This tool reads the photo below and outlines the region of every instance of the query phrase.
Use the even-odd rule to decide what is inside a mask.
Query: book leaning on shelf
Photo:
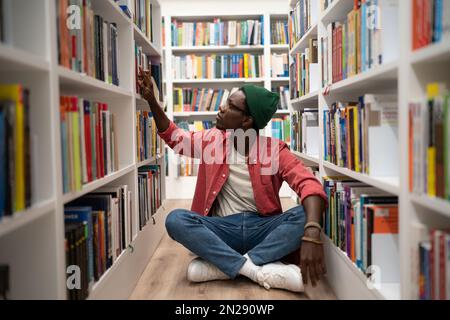
[[[136,231],[135,222],[132,218],[132,197],[127,185],[111,186],[101,188],[68,204],[64,209],[66,261],[67,266],[78,266],[81,270],[81,289],[68,290],[68,298],[72,300],[82,300],[87,298],[94,284],[113,264],[131,242]]]
[[[324,213],[324,232],[330,238],[334,245],[341,249],[358,268],[364,272],[372,265],[381,268],[381,283],[400,283],[398,223],[398,198],[388,195],[377,189],[346,178],[332,177],[325,177],[324,186],[330,205]]]
[[[291,150],[311,156],[318,157],[319,153],[319,117],[317,109],[303,109],[305,110],[293,112],[291,116]]]
[[[56,0],[57,10],[58,42],[58,60],[60,65],[76,72],[82,73],[97,79],[117,86],[119,85],[118,66],[118,29],[115,23],[104,20],[101,16],[94,14],[91,0]],[[81,12],[81,21],[80,26],[75,26],[69,30],[68,23],[69,18],[68,13],[68,8],[73,5],[78,6]]]
[[[30,121],[30,92],[20,84],[14,84],[10,85],[0,84],[0,222],[3,217],[12,215],[16,212],[22,211],[28,208],[32,205],[32,196],[31,181],[32,177],[31,166],[31,144]]]
[[[432,83],[427,86],[427,97],[422,101],[415,103],[410,103],[409,112],[409,185],[410,191],[419,194],[424,194],[432,197],[436,197],[450,201],[450,163],[449,159],[450,129],[450,108],[449,103],[450,95],[445,84],[441,83]]]
[[[318,21],[318,9],[317,4],[315,0],[299,0],[291,11],[290,13],[289,26],[289,30],[290,48],[292,49],[295,45]]]
[[[243,54],[215,55],[217,54],[197,56],[196,55],[174,56],[172,58],[173,73],[174,79],[215,79],[238,78],[258,78],[264,76],[264,55],[254,55],[245,53]]]
[[[226,89],[200,88],[174,88],[173,90],[174,112],[200,112],[204,111],[217,112],[220,106],[224,105],[230,95],[237,91],[239,88],[234,88],[230,90]]]
[[[322,66],[322,86],[324,87],[367,71],[384,64],[394,61],[398,58],[399,49],[398,28],[398,0],[378,0],[374,1],[364,0],[355,0],[353,10],[349,12],[345,21],[335,21],[327,25],[325,36],[321,38],[319,43],[322,59],[320,62]],[[377,9],[368,11],[374,4]],[[371,19],[367,18],[370,13],[374,16]],[[370,25],[370,21],[377,21],[374,25]]]
[[[304,52],[293,55],[290,66],[290,74],[289,74],[291,82],[291,98],[295,99],[316,91],[319,89],[319,82],[318,45],[317,39],[310,39],[308,48],[306,48]]]
[[[201,22],[180,22],[175,19],[172,20],[171,28],[172,38],[172,46],[177,47],[183,46],[187,47],[192,46],[227,46],[250,45],[264,45],[264,19],[261,15],[261,20],[251,20],[237,21],[235,20],[223,21],[219,18],[215,18],[212,22],[205,21]]]
[[[283,77],[288,77],[289,75],[289,58],[287,53],[278,54],[276,53],[272,53],[271,58],[272,73],[272,77],[276,78]]]
[[[161,167],[156,165],[150,166],[144,166],[139,168],[138,172],[139,204],[139,230],[141,230],[145,227],[148,222],[156,213],[162,204],[162,184]]]
[[[324,110],[323,126],[324,130],[324,160],[344,168],[378,177],[399,177],[399,169],[397,156],[398,152],[398,104],[396,95],[374,95],[368,94],[359,98],[358,102],[343,103],[337,102],[332,104],[330,110]]]
[[[108,175],[118,170],[119,166],[118,156],[117,129],[115,114],[110,111],[107,104],[94,102],[73,96],[71,97],[61,96],[60,101],[61,139],[62,151],[63,177],[63,189],[65,193],[69,192],[80,191],[83,185]]]
[[[419,49],[427,46],[433,43],[446,42],[450,41],[450,2],[445,0],[412,0],[412,21],[415,21],[412,25],[412,44],[413,50]]]

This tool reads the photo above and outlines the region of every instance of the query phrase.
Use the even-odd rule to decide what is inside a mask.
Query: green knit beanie
[[[242,87],[242,89],[246,97],[246,100],[250,114],[253,118],[258,129],[264,129],[278,109],[277,108],[280,98],[278,94],[271,92],[264,88],[252,85],[246,85]]]

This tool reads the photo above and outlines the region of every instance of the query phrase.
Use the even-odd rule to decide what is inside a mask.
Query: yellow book
[[[10,100],[14,102],[16,106],[15,111],[15,127],[14,131],[15,139],[15,152],[14,156],[15,160],[15,186],[14,195],[15,193],[13,208],[15,212],[24,210],[26,205],[25,192],[25,135],[24,112],[23,91],[23,87],[20,85],[0,85],[0,100]]]
[[[433,144],[431,144],[427,141],[428,146],[427,147],[427,190],[429,196],[434,197],[437,195],[436,184],[436,155],[437,151],[433,141]],[[445,85],[438,83],[431,83],[427,85],[427,96],[429,103],[435,99],[440,96],[444,95],[445,91]],[[433,126],[433,122],[428,125]],[[432,108],[429,112],[433,112]],[[429,137],[431,142],[432,137]]]
[[[357,172],[361,172],[360,162],[359,149],[360,136],[359,135],[359,125],[358,127],[359,121],[359,115],[358,108],[354,106],[353,111],[353,116],[354,137],[355,165],[355,171]]]
[[[203,79],[202,61],[202,57],[196,57],[197,63],[197,75],[199,79]]]
[[[248,54],[244,54],[244,77],[247,78],[249,77],[248,62],[248,56],[249,56]]]
[[[195,132],[199,132],[203,130],[203,125],[202,121],[195,121],[194,124],[195,129],[194,130]]]
[[[78,98],[72,98],[72,118],[73,140],[74,146],[73,144],[74,155],[73,153],[74,159],[74,168],[75,190],[79,192],[82,188],[81,160],[81,145],[79,125]],[[101,112],[100,115],[101,117]]]

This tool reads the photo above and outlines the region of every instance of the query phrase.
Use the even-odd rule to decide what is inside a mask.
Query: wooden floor
[[[325,280],[319,283],[317,287],[306,286],[304,295],[276,289],[266,290],[242,276],[235,280],[216,281],[198,284],[190,283],[186,278],[186,272],[188,264],[195,256],[182,246],[173,241],[166,233],[159,246],[140,279],[130,299],[135,300],[231,300],[295,300],[318,299],[325,300],[337,299]],[[176,208],[183,208],[190,209],[191,201],[176,200],[167,202],[166,208],[170,211]],[[284,211],[295,205],[293,201],[283,198]]]

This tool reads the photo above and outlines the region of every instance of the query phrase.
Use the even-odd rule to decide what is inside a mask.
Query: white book
[[[318,23],[318,18],[319,14],[318,13],[319,9],[318,6],[317,1],[309,1],[310,18],[310,22],[311,26],[312,26],[317,23]]]
[[[400,261],[399,238],[399,234],[372,234],[372,243],[371,247],[372,259],[372,265],[380,267],[381,284],[391,284],[400,283],[400,270],[399,265]]]
[[[376,177],[399,177],[399,170],[397,154],[399,146],[398,127],[398,106],[397,97],[392,95],[364,95],[365,112],[367,116],[367,133],[368,149],[368,169],[369,175]]]
[[[317,63],[311,63],[309,66],[309,91],[310,93],[318,91],[320,86],[320,79],[319,64]]]
[[[378,39],[379,61],[384,64],[397,60],[399,57],[399,40],[398,36],[399,32],[399,25],[398,18],[399,20],[398,0],[376,0],[378,3],[380,9],[381,17],[379,20],[380,24],[381,39]]]
[[[304,114],[306,117],[306,121],[303,122],[306,124],[306,133],[305,154],[312,156],[319,156],[319,117],[317,112],[308,112]]]
[[[216,46],[215,39],[215,24],[213,23],[209,23],[210,37],[209,36],[210,41],[210,45],[214,46],[215,44]]]
[[[450,1],[446,0],[442,0],[443,7],[442,26],[443,30],[442,31],[442,42],[446,42],[450,41]],[[450,300],[450,296],[446,296],[449,298]]]
[[[236,21],[229,21],[228,24],[228,45],[231,46],[236,46],[236,25],[237,27]]]

